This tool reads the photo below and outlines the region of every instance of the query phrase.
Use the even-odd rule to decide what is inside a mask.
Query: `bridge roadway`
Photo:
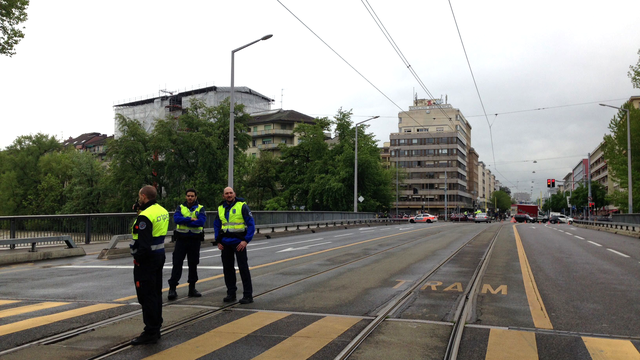
[[[640,359],[640,319],[637,302],[640,297],[640,241],[635,238],[564,225],[512,224],[435,223],[431,224],[407,224],[343,229],[253,241],[248,248],[256,302],[246,305],[222,303],[225,292],[218,250],[203,247],[198,286],[203,298],[186,298],[186,287],[179,287],[179,300],[168,302],[165,297],[163,335],[158,344],[135,347],[125,345],[141,331],[143,325],[132,282],[131,259],[97,260],[95,252],[87,251],[87,256],[0,267],[0,359],[9,359],[321,359],[440,359],[449,358],[472,359]],[[169,253],[163,279],[170,275],[171,257]],[[459,332],[459,343],[451,334]]]

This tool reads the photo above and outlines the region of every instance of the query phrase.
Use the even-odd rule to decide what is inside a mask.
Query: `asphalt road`
[[[252,242],[248,248],[254,288],[254,304],[225,307],[222,298],[226,295],[218,249],[203,248],[199,269],[201,298],[186,298],[187,288],[179,287],[179,300],[167,302],[165,288],[164,332],[159,344],[133,348],[125,347],[108,359],[164,358],[232,359],[332,359],[351,343],[388,305],[398,301],[398,307],[373,330],[352,353],[349,359],[443,359],[454,324],[484,256],[488,254],[486,266],[477,278],[478,292],[470,294],[470,309],[460,346],[459,359],[640,359],[640,321],[637,315],[640,290],[640,240],[566,225],[433,223],[396,225],[341,229]],[[143,330],[132,282],[132,266],[129,258],[104,261],[88,256],[0,268],[0,359],[52,357],[59,359],[89,359],[126,342]],[[13,351],[16,347],[103,320],[104,325],[85,333],[44,344],[36,344]],[[165,283],[170,274],[171,257],[168,253],[164,275]],[[178,327],[177,323],[192,316],[194,320]]]

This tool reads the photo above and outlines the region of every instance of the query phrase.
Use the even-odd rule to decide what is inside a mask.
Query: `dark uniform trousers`
[[[197,234],[191,236],[178,233],[172,257],[172,261],[173,263],[171,277],[168,281],[168,283],[172,288],[177,286],[182,275],[182,265],[186,255],[187,259],[189,272],[188,275],[188,284],[194,284],[198,281],[197,266],[199,263],[200,250],[201,244],[201,235]]]
[[[238,267],[243,285],[243,297],[252,297],[252,286],[250,273],[248,263],[247,250],[246,248],[241,251],[237,251],[235,246],[225,245],[221,253],[225,283],[227,289],[228,295],[235,295],[237,290],[236,281],[236,273],[234,265],[235,262],[234,255],[237,260]]]
[[[162,272],[165,261],[165,254],[153,254],[141,263],[135,264],[133,273],[138,301],[142,307],[143,319],[145,326],[144,331],[148,333],[155,334],[159,333],[163,322],[162,313]]]

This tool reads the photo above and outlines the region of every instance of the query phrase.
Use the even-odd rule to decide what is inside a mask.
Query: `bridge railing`
[[[131,233],[131,227],[137,215],[132,213],[73,214],[63,215],[0,216],[0,239],[10,239],[69,235],[75,243],[108,242],[114,235],[127,234]],[[315,221],[358,220],[363,220],[375,218],[377,214],[362,212],[357,213],[349,212],[342,212],[320,211],[316,212],[304,211],[252,211],[256,225],[298,223]],[[204,228],[211,228],[218,211],[207,211],[207,221]],[[169,230],[175,230],[175,225],[171,215]],[[15,244],[1,246],[15,248]],[[173,215],[172,208],[169,212]]]

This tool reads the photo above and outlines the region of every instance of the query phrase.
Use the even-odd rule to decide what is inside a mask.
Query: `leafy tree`
[[[19,26],[19,25],[27,20],[27,15],[26,10],[29,5],[29,0],[5,0],[0,2],[0,54],[9,56],[10,57],[15,54],[14,47],[24,38],[24,34]]]
[[[491,196],[490,202],[493,204],[497,204],[497,207],[500,212],[505,212],[511,209],[511,204],[512,204],[510,195],[504,191],[500,190],[498,191],[494,191]]]
[[[500,186],[499,190],[507,194],[507,195],[511,196],[511,189],[505,186]]]
[[[155,165],[158,176],[157,181],[164,191],[165,196],[161,203],[170,209],[183,202],[185,190],[192,187],[198,190],[198,200],[212,210],[221,200],[221,195],[227,183],[229,124],[229,103],[227,99],[216,107],[208,107],[202,100],[193,100],[183,114],[176,119],[169,117],[157,121],[151,136],[151,145],[158,155],[158,160]],[[243,112],[244,106],[240,104],[233,108],[237,113],[235,120],[234,179],[242,179],[244,175],[246,158],[245,152],[252,138],[247,132],[247,122],[251,117]],[[241,190],[234,184],[236,193],[240,194]]]
[[[64,213],[97,213],[105,210],[104,203],[110,198],[106,183],[106,169],[98,159],[93,154],[86,152],[74,152],[70,154],[73,167],[68,185],[64,190],[66,201],[62,209]]]
[[[610,134],[604,135],[604,144],[603,149],[608,168],[609,174],[620,184],[621,194],[612,195],[610,199],[615,205],[626,211],[628,210],[628,175],[627,115],[625,111],[619,111],[611,120],[609,124]],[[640,141],[632,141],[631,144],[632,173],[633,187],[633,200],[635,204],[640,201],[640,173]],[[629,101],[621,107],[629,110],[631,133],[631,139],[640,139],[640,110],[635,108]]]
[[[266,206],[266,202],[277,196],[279,188],[278,183],[278,168],[280,164],[280,159],[271,152],[264,151],[260,155],[260,157],[249,161],[248,173],[245,180],[243,188],[246,189],[246,199],[251,202],[253,210],[264,210]]]
[[[631,65],[629,66],[630,70],[627,74],[628,76],[631,80],[633,87],[634,88],[640,88],[640,59],[639,57],[638,63],[635,65]],[[638,55],[640,56],[640,50],[638,50]]]
[[[48,154],[59,150],[61,146],[54,137],[39,133],[35,135],[27,135],[18,137],[12,144],[3,151],[2,161],[0,163],[0,214],[9,215],[43,214],[43,210],[36,201],[42,198],[37,192],[46,190],[42,183],[43,177],[39,164],[41,158]],[[51,185],[52,178],[48,178],[47,185]]]
[[[157,176],[153,175],[156,155],[151,146],[151,136],[144,129],[138,120],[128,118],[118,113],[116,119],[118,128],[121,136],[107,143],[107,156],[110,161],[109,172],[106,182],[113,191],[112,195],[105,204],[105,212],[124,212],[131,211],[132,204],[136,201],[139,189],[144,185],[150,185],[157,184]]]
[[[576,189],[572,191],[570,202],[572,205],[576,206],[577,212],[584,208],[588,207],[588,187],[581,183]],[[596,209],[604,207],[607,203],[607,193],[605,187],[598,182],[592,181],[591,184],[591,188],[592,198]],[[566,199],[565,201],[565,207],[566,205]],[[569,195],[567,191],[567,195]]]

